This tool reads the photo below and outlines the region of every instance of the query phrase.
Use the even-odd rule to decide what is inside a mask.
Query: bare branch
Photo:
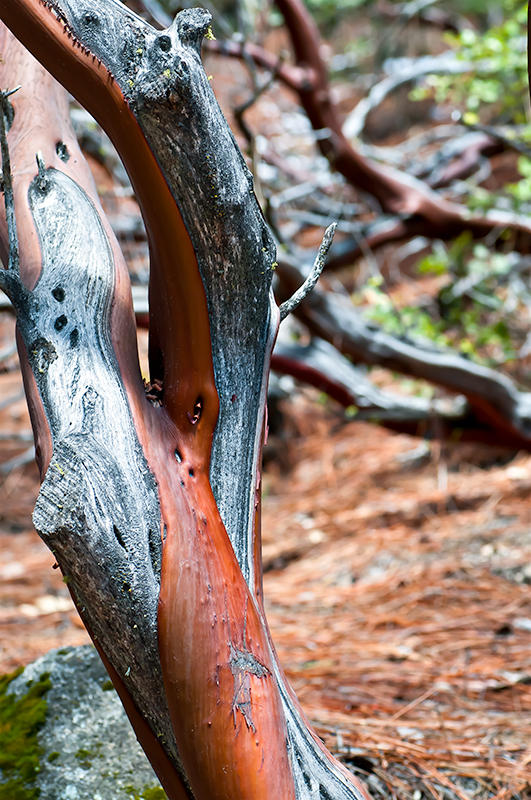
[[[382,165],[364,156],[349,142],[343,131],[340,111],[331,94],[327,66],[320,54],[322,50],[319,32],[302,0],[274,0],[283,16],[290,36],[297,65],[304,70],[313,70],[314,80],[298,90],[299,98],[314,130],[328,130],[331,134],[326,138],[317,140],[320,150],[329,160],[332,166],[353,185],[377,199],[383,211],[400,216],[392,240],[396,241],[400,228],[402,237],[418,234],[419,228],[423,235],[446,239],[455,237],[465,230],[471,231],[473,238],[481,238],[496,229],[503,230],[511,226],[515,240],[515,249],[528,249],[531,238],[531,225],[527,219],[494,211],[484,216],[471,215],[467,209],[440,196],[426,184],[396,169]]]
[[[353,139],[361,136],[368,116],[376,108],[393,92],[405,85],[418,81],[421,77],[431,74],[449,74],[453,75],[469,72],[474,67],[471,63],[459,59],[451,50],[434,56],[426,56],[415,58],[398,58],[390,59],[383,65],[387,76],[374,85],[363,99],[359,101],[354,109],[346,118],[343,124],[343,132],[347,138]],[[479,70],[492,72],[494,67],[486,63],[478,65]]]
[[[332,243],[337,226],[337,222],[333,222],[326,230],[317,255],[310,273],[302,285],[288,300],[281,304],[279,308],[280,316],[281,322],[296,308],[297,308],[314,288],[325,266],[328,253]]]
[[[477,420],[498,433],[499,444],[515,445],[528,447],[531,436],[531,393],[519,391],[511,379],[495,370],[480,365],[449,350],[440,349],[430,343],[397,338],[368,321],[349,303],[317,288],[305,304],[296,309],[296,316],[305,323],[312,333],[326,340],[359,363],[376,364],[432,382],[466,397]],[[287,294],[301,280],[301,271],[292,264],[285,263],[280,277]]]

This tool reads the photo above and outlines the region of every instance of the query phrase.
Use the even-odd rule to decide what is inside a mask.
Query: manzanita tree
[[[276,660],[263,610],[260,545],[260,463],[269,362],[280,314],[270,292],[276,249],[254,196],[251,176],[212,93],[200,59],[201,41],[209,31],[210,14],[200,9],[182,11],[167,30],[155,30],[117,0],[1,0],[0,18],[20,42],[3,29],[0,42],[2,86],[0,124],[6,217],[2,225],[0,283],[16,309],[19,350],[43,482],[34,513],[34,525],[56,557],[80,613],[106,665],[139,738],[169,797],[211,800],[350,800],[366,796],[354,778],[329,754],[309,728]],[[127,270],[70,127],[65,88],[94,115],[112,139],[128,171],[143,214],[150,245],[150,389],[147,393],[140,375]],[[316,262],[316,274],[332,237],[329,231]],[[23,43],[59,84],[18,44]]]

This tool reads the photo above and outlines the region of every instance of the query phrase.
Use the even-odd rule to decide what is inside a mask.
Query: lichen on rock
[[[0,677],[0,800],[33,800],[40,796],[36,783],[43,752],[39,739],[39,732],[45,723],[47,707],[46,695],[50,688],[50,673],[44,672],[36,679],[25,680],[25,691],[17,694],[9,690],[15,680],[23,681],[24,671],[19,669],[13,673]]]
[[[23,670],[0,677],[0,800],[145,800],[166,800],[166,796],[137,741],[123,708],[95,649],[89,646],[52,651]]]

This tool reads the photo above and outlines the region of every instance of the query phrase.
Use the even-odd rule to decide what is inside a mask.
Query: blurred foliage
[[[457,34],[446,34],[445,39],[460,59],[471,64],[473,69],[460,75],[430,75],[424,85],[412,93],[413,99],[423,99],[432,94],[437,103],[450,103],[453,107],[462,109],[462,119],[465,124],[491,123],[522,124],[527,123],[523,99],[527,97],[527,4],[521,0],[504,0],[498,5],[504,16],[501,23],[487,29],[467,27]]]
[[[351,12],[363,6],[370,4],[370,0],[306,0],[306,4],[312,12],[318,23],[329,25],[338,22],[341,16],[346,13]]]
[[[527,331],[521,323],[522,316],[528,321],[528,303],[531,298],[523,295],[519,272],[520,259],[511,254],[493,252],[483,244],[473,242],[469,234],[465,233],[449,246],[439,243],[417,265],[419,277],[432,276],[439,278],[437,292],[424,295],[416,304],[397,307],[386,290],[382,276],[372,276],[353,298],[354,303],[365,307],[367,318],[379,324],[387,332],[412,339],[428,340],[441,348],[449,347],[483,364],[494,365],[504,363],[516,357],[516,347],[523,343]]]
[[[499,364],[515,358],[529,326],[529,301],[524,282],[518,279],[516,254],[494,252],[484,245],[473,242],[465,233],[449,246],[436,242],[429,253],[417,265],[419,275],[439,276],[441,284],[436,297],[424,307],[406,308],[392,311],[383,299],[369,311],[370,317],[396,333],[426,337],[441,346],[450,346],[484,363]],[[460,59],[471,64],[471,69],[460,75],[431,75],[411,93],[414,100],[432,97],[439,106],[443,104],[453,119],[459,119],[467,126],[496,126],[507,140],[517,140],[520,145],[531,143],[531,127],[527,119],[528,89],[527,58],[527,4],[521,0],[503,0],[496,9],[501,18],[493,25],[485,26],[488,16],[471,17],[471,24],[456,34],[445,34],[444,39]],[[466,202],[471,210],[485,212],[495,207],[518,213],[531,213],[531,158],[514,155],[514,165],[521,178],[494,191],[470,182]]]

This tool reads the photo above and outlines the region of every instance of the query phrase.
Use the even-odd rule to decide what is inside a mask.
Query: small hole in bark
[[[70,336],[70,344],[72,348],[76,347],[79,341],[79,332],[77,328],[75,328],[71,331]]]
[[[68,321],[66,316],[65,315],[61,315],[55,320],[54,327],[56,331],[60,331],[64,328]]]
[[[179,450],[176,448],[174,452],[175,458],[178,463],[181,463],[183,459],[182,460],[182,456]]]
[[[190,477],[194,477],[194,469],[192,468],[190,468],[188,472]]]
[[[57,287],[52,290],[52,296],[59,302],[63,302],[65,298],[65,292],[63,288],[61,287]]]
[[[203,407],[203,401],[201,397],[198,397],[195,402],[194,407],[192,412],[187,412],[187,417],[190,423],[193,425],[197,424],[201,418]]]
[[[64,162],[68,162],[70,158],[70,154],[68,150],[67,145],[61,141],[56,142],[56,152],[60,159]]]
[[[123,549],[127,549],[121,533],[119,529],[118,529],[116,525],[113,525],[113,532],[118,542]]]
[[[83,20],[85,24],[92,25],[96,25],[100,22],[98,15],[93,12],[86,12],[83,16]]]
[[[170,51],[172,45],[171,38],[166,35],[162,35],[157,38],[157,42],[160,49],[166,52]]]

